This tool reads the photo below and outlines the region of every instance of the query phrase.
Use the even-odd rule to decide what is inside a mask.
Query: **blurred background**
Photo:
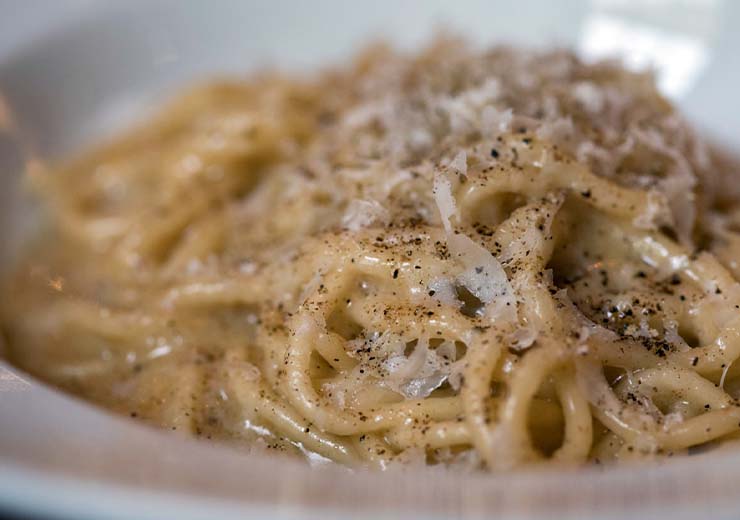
[[[69,76],[70,56],[60,58],[67,70],[64,82],[83,82],[74,89],[103,118],[96,122],[96,130],[130,112],[131,107],[154,93],[153,86],[163,90],[194,77],[222,72],[236,74],[257,66],[303,67],[334,61],[346,56],[368,39],[387,38],[403,46],[419,45],[437,30],[456,31],[477,43],[507,42],[531,45],[563,45],[573,47],[589,59],[619,55],[631,68],[653,67],[664,92],[682,105],[691,118],[728,143],[740,132],[740,103],[719,103],[716,96],[730,85],[740,85],[740,39],[733,25],[740,19],[740,2],[729,0],[562,0],[557,2],[476,0],[450,2],[442,0],[380,0],[364,2],[274,0],[269,2],[228,0],[209,2],[194,0],[123,1],[79,0],[0,0],[0,60],[21,53],[28,44],[67,31],[65,48],[81,41],[80,59],[106,68],[108,82],[84,80],[89,71],[78,64],[71,69],[82,74]],[[94,40],[95,46],[83,45]]]

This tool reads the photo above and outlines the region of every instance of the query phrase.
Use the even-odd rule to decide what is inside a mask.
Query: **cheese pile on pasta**
[[[586,64],[567,51],[538,53],[506,48],[478,52],[457,41],[440,40],[413,57],[375,46],[347,66],[311,76],[258,75],[247,81],[214,83],[185,93],[144,126],[60,169],[30,175],[49,215],[49,226],[6,286],[3,320],[8,359],[39,378],[123,414],[176,431],[246,447],[302,454],[313,460],[381,468],[404,463],[504,470],[530,464],[601,462],[672,455],[740,437],[740,288],[740,184],[728,162],[704,144],[656,89],[650,75],[627,72],[614,63]]]

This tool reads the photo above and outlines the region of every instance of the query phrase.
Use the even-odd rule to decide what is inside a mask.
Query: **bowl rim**
[[[681,518],[706,513],[708,503],[715,517],[729,516],[736,510],[739,494],[735,483],[740,474],[740,452],[714,451],[701,455],[604,467],[529,467],[507,473],[465,473],[439,468],[402,468],[382,472],[329,465],[317,468],[289,458],[260,453],[244,453],[230,447],[175,435],[112,414],[78,398],[63,394],[0,360],[0,418],[21,410],[48,414],[48,409],[75,415],[115,436],[90,456],[85,447],[96,438],[64,443],[65,453],[48,459],[43,435],[34,437],[21,453],[8,450],[19,437],[0,430],[0,506],[12,511],[71,518],[153,518],[164,514],[192,518],[204,518],[206,509],[222,518],[235,518],[246,513],[276,512],[290,518],[332,517],[350,513],[358,518],[409,515],[437,518],[456,516],[483,517],[492,512],[516,517],[621,518],[634,513],[643,518],[657,518],[669,514]],[[134,468],[121,473],[104,458],[119,462],[122,454]],[[56,427],[67,435],[84,435],[84,425]],[[115,512],[118,507],[125,507],[124,514]],[[130,445],[120,448],[122,438]],[[176,458],[186,454],[192,461]],[[132,453],[143,446],[146,452]],[[39,422],[35,428],[50,427]]]

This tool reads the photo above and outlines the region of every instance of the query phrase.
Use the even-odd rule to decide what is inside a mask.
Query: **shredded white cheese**
[[[464,286],[487,307],[486,313],[490,318],[499,317],[514,321],[516,305],[515,293],[502,266],[489,251],[465,235],[456,233],[452,229],[451,220],[457,213],[455,201],[451,191],[451,183],[439,173],[435,175],[433,192],[443,225],[447,235],[447,245],[452,256],[461,266],[463,270],[456,278],[456,282]]]
[[[376,200],[369,200],[353,199],[348,205],[342,217],[342,226],[351,231],[355,231],[378,223],[384,224],[388,221],[389,217],[388,211]]]

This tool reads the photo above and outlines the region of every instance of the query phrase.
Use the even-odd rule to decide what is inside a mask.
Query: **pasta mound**
[[[263,74],[246,81],[213,83],[183,94],[145,125],[65,166],[31,177],[49,216],[47,229],[6,285],[2,320],[9,360],[37,377],[113,410],[175,431],[243,446],[378,468],[404,463],[504,470],[541,462],[582,463],[659,457],[730,441],[740,435],[740,371],[733,363],[740,355],[740,185],[729,162],[700,139],[656,89],[650,75],[627,72],[614,62],[587,64],[565,50],[540,53],[501,47],[481,53],[456,40],[439,40],[415,56],[373,46],[347,66],[304,77]]]

